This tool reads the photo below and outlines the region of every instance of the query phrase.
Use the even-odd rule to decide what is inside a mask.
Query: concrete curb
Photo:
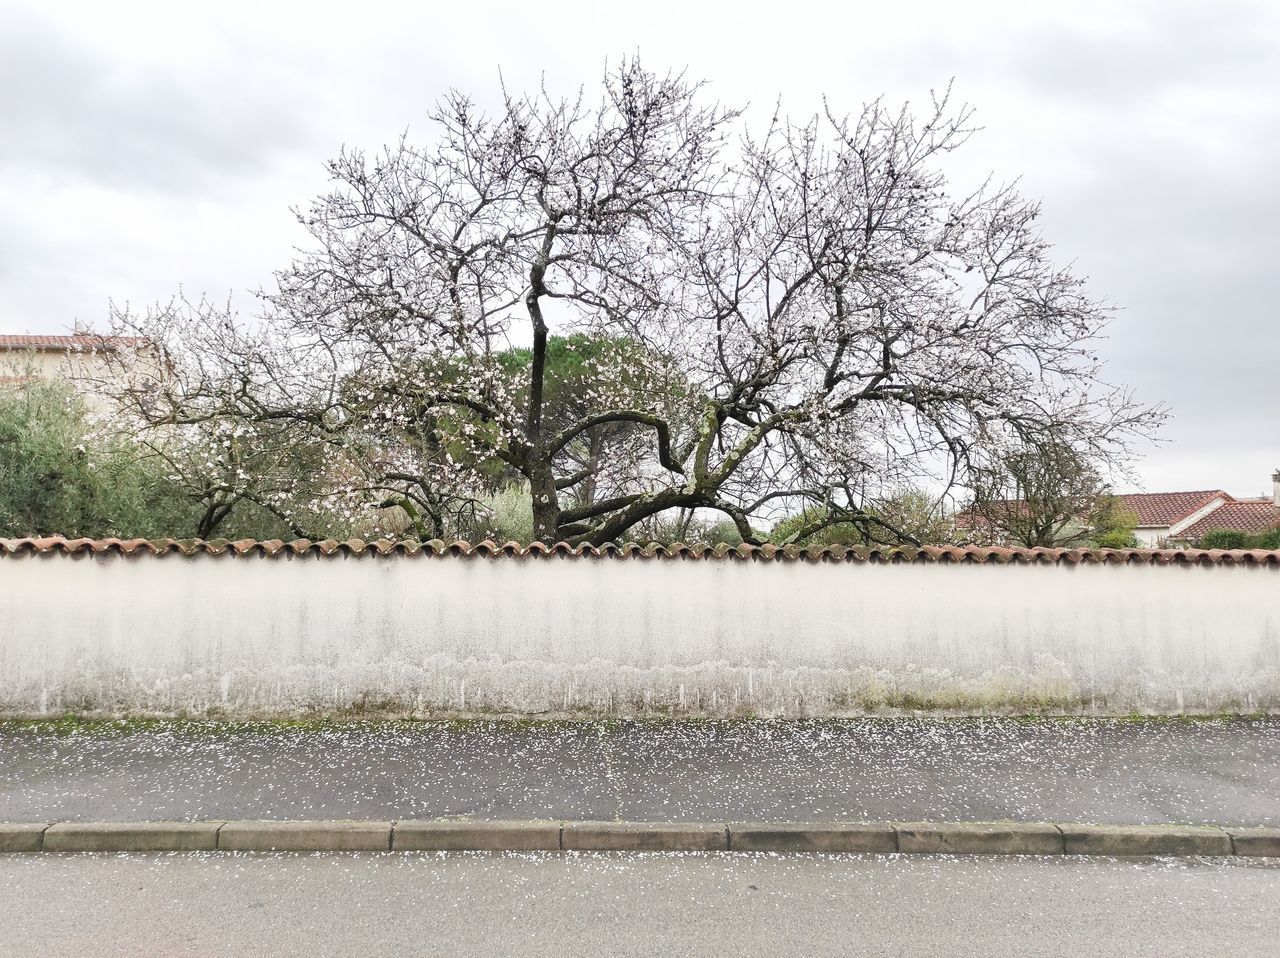
[[[598,822],[576,821],[564,823],[561,832],[561,849],[567,850],[612,851],[729,851],[729,828],[722,824],[682,823]]]
[[[899,853],[944,854],[1023,854],[1040,855],[1065,853],[1063,833],[1058,826],[1051,824],[1027,823],[895,823]]]
[[[43,832],[42,850],[54,852],[121,852],[212,851],[217,849],[218,833],[224,822],[152,822],[54,823]]]
[[[217,849],[236,851],[390,851],[393,823],[389,822],[351,821],[236,821],[223,824],[217,835]]]
[[[898,841],[894,826],[887,824],[850,823],[813,824],[795,823],[756,823],[730,826],[727,829],[731,851],[847,853],[894,853],[898,851]]]
[[[0,823],[0,853],[68,852],[265,851],[691,851],[1025,855],[1280,857],[1280,828],[1158,825],[1142,826],[1036,823],[676,823],[541,821],[295,821]]]
[[[517,851],[532,850],[555,851],[561,849],[561,826],[560,822],[504,821],[470,822],[449,821],[405,821],[393,823],[392,850],[419,851]]]
[[[1183,856],[1221,856],[1234,854],[1229,832],[1219,828],[1200,826],[1151,826],[1147,827],[1087,825],[1062,825],[1062,830],[1066,854],[1080,854],[1126,856],[1163,854]]]

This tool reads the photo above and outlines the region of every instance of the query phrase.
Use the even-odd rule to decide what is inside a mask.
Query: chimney
[[[1278,470],[1272,474],[1273,490],[1273,500],[1277,508],[1280,508],[1280,470]]]

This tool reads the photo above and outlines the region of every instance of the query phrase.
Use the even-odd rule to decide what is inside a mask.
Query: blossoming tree
[[[508,93],[492,116],[453,93],[431,115],[435,137],[426,146],[404,140],[375,154],[349,150],[329,164],[333,188],[296,214],[313,242],[280,274],[262,315],[250,323],[205,305],[117,315],[118,331],[146,336],[164,351],[171,374],[144,388],[116,369],[117,399],[152,429],[216,422],[245,442],[258,431],[329,449],[331,495],[363,510],[396,503],[417,520],[418,534],[444,534],[499,471],[527,487],[537,539],[597,543],[622,540],[637,523],[670,509],[714,510],[731,518],[745,541],[757,541],[756,522],[782,508],[811,517],[792,537],[799,540],[832,523],[884,523],[869,506],[881,491],[923,481],[965,484],[1017,447],[1068,447],[1092,462],[1115,463],[1159,423],[1161,412],[1102,382],[1095,344],[1109,313],[1071,272],[1055,264],[1036,223],[1038,207],[1001,184],[952,193],[942,166],[972,136],[971,112],[939,96],[922,115],[873,103],[847,118],[829,109],[797,123],[780,115],[753,129],[744,114],[707,103],[702,85],[627,62],[606,77],[599,100]],[[571,375],[555,369],[556,353],[579,355]]]

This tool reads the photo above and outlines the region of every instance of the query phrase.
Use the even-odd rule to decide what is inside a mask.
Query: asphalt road
[[[1280,936],[1280,864],[1196,860],[658,855],[501,855],[128,856],[42,855],[0,857],[0,956],[376,956],[772,955],[1041,956],[1161,956],[1274,956]]]
[[[697,820],[1046,820],[1134,824],[1173,822],[1236,825],[1280,825],[1280,720],[1155,721],[866,719],[841,721],[454,723],[355,723],[299,727],[180,722],[83,726],[0,722],[0,821],[194,819],[407,818]]]

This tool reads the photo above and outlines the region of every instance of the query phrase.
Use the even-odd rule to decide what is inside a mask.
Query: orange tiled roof
[[[1169,526],[1185,519],[1207,505],[1215,498],[1220,497],[1226,502],[1232,502],[1232,497],[1223,490],[1202,490],[1179,492],[1119,494],[1115,497],[1125,508],[1138,514],[1138,526]]]
[[[1226,530],[1252,534],[1266,532],[1280,526],[1280,509],[1272,498],[1232,500],[1219,507],[1178,534],[1179,538],[1194,539],[1216,530]]]
[[[1230,503],[1234,498],[1222,490],[1204,490],[1183,492],[1118,494],[1114,497],[1124,508],[1138,514],[1138,526],[1170,526],[1185,519],[1218,498]],[[957,525],[962,528],[982,528],[990,524],[987,519],[970,511],[958,513],[956,520]],[[1025,513],[1026,505],[1024,500],[993,501],[992,506],[1002,506],[1017,514]]]
[[[88,334],[56,335],[0,334],[0,351],[29,350],[59,352],[99,350],[112,350],[122,346],[133,347],[144,345],[146,340],[138,337],[113,337]]]
[[[482,542],[473,545],[465,541],[313,540],[219,540],[73,539],[51,537],[43,538],[0,539],[0,557],[40,554],[159,556],[163,555],[272,557],[281,556],[411,556],[422,555],[489,558],[509,557],[624,558],[669,560],[826,561],[861,563],[1065,564],[1150,565],[1260,565],[1280,567],[1280,551],[1248,550],[1144,550],[1017,548],[962,546],[876,547],[743,545],[739,546],[677,543],[669,546],[632,543],[599,547],[561,543],[555,545]]]

